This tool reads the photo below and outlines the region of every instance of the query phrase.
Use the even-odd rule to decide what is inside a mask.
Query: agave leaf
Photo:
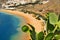
[[[57,25],[60,29],[60,20],[58,23],[57,21]]]
[[[37,32],[30,30],[30,35],[32,39],[32,40],[36,40],[36,33]]]
[[[47,25],[47,30],[48,32],[52,32],[54,29],[55,28],[54,25],[53,25],[49,23],[49,19],[48,18]]]
[[[44,33],[43,32],[39,32],[38,36],[37,34],[38,40],[44,40]]]
[[[59,19],[57,20],[60,20],[60,16],[59,14]]]
[[[30,25],[32,24],[27,24],[33,29],[31,30],[30,31],[30,35],[32,39],[32,40],[36,40],[36,34],[34,26]]]
[[[23,27],[22,25],[22,30],[23,32],[27,32],[29,29],[30,28],[26,25],[24,25]]]
[[[55,25],[58,21],[58,16],[54,13],[49,13],[49,20],[50,24]]]
[[[55,35],[55,39],[57,40],[60,40],[60,35]]]
[[[46,37],[45,40],[52,40],[52,39],[54,35],[53,33],[49,33]]]

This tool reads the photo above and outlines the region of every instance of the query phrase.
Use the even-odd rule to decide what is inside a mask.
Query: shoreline
[[[0,12],[4,12],[8,13],[12,15],[15,15],[19,17],[19,16],[24,18],[26,21],[26,23],[28,23],[34,26],[35,28],[35,30],[37,33],[43,31],[44,30],[44,26],[42,24],[43,21],[42,20],[38,20],[31,16],[31,15],[23,13],[23,12],[16,11],[6,10],[0,10]]]
[[[0,10],[0,12],[5,12],[11,14],[11,15],[15,15],[19,17],[21,17],[24,18],[25,21],[26,21],[26,25],[28,23],[32,25],[35,27],[35,30],[38,33],[42,31],[44,31],[44,27],[42,23],[44,22],[42,20],[38,20],[33,17],[32,17],[32,15],[26,14],[22,12],[19,12],[19,11],[11,11],[11,10]],[[22,40],[28,40],[32,38],[30,37],[29,33],[27,34],[27,33],[25,33],[22,35],[23,38],[22,38]],[[17,29],[19,31],[19,29]],[[23,24],[23,23],[22,23]],[[22,26],[23,26],[23,25]],[[18,40],[19,40],[19,39]]]

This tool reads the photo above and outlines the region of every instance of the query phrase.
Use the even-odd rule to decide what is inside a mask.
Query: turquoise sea
[[[13,39],[17,37],[17,35],[20,35],[21,36],[22,33],[21,32],[18,32],[17,28],[20,28],[20,26],[19,25],[21,24],[21,21],[20,18],[18,18],[17,16],[14,16],[14,15],[10,15],[3,12],[0,12],[0,40],[16,40],[16,39]],[[18,26],[19,26],[19,27]],[[15,35],[16,34],[16,35]],[[13,36],[14,35],[14,36]]]

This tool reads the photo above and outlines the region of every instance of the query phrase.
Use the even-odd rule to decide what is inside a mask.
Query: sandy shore
[[[5,12],[10,13],[10,14],[19,16],[24,18],[26,22],[34,26],[36,30],[34,31],[38,32],[43,31],[44,28],[42,23],[43,21],[42,20],[38,20],[31,16],[31,15],[23,13],[23,12],[16,11],[6,10],[0,10],[0,12]]]
[[[0,12],[6,12],[12,14],[10,15],[14,15],[22,17],[25,19],[26,23],[28,23],[34,26],[35,28],[35,30],[37,33],[43,31],[44,30],[43,21],[42,20],[38,20],[31,16],[31,15],[23,13],[23,12],[16,11],[6,10],[0,10]]]

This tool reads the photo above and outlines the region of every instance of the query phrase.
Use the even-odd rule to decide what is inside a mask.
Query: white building
[[[33,3],[38,0],[7,0],[10,1],[15,2],[19,2],[23,4],[26,3]]]

